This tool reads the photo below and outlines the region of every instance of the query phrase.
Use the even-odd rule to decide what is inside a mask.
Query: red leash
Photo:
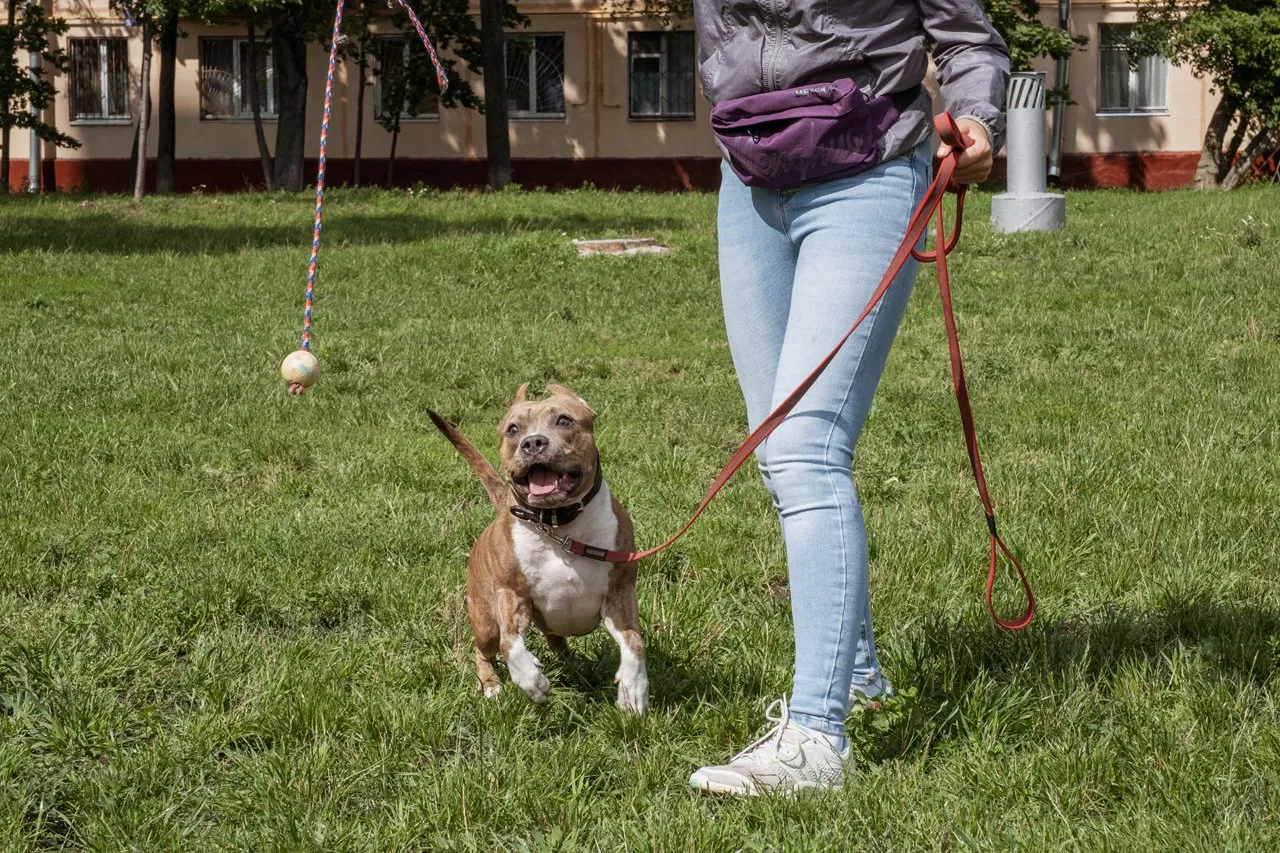
[[[994,510],[985,480],[963,367],[951,296],[951,289],[946,257],[954,248],[960,236],[966,187],[957,187],[956,223],[952,234],[946,235],[942,201],[951,184],[957,153],[970,144],[947,112],[935,117],[935,126],[942,140],[953,149],[942,159],[937,175],[909,221],[906,234],[865,309],[832,350],[783,402],[747,437],[723,468],[691,518],[677,533],[661,545],[642,551],[621,551],[599,548],[554,533],[550,525],[538,525],[543,532],[572,554],[610,563],[625,563],[637,561],[666,549],[687,532],[716,495],[758,447],[784,420],[882,298],[910,256],[923,263],[935,263],[947,334],[951,370],[971,467],[986,516],[990,542],[990,561],[985,592],[986,605],[994,621],[1003,628],[1017,630],[1028,626],[1035,613],[1034,593],[1021,566],[997,533]],[[1028,604],[1021,615],[1011,620],[1002,619],[995,611],[992,596],[999,554],[1004,553],[1018,573]],[[926,231],[929,219],[937,211],[936,247],[933,252],[916,252],[914,248]]]

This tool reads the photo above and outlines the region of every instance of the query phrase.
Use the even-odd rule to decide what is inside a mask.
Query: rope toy
[[[300,348],[287,356],[281,364],[281,374],[288,387],[289,395],[298,396],[318,380],[320,372],[318,359],[311,351],[312,313],[322,227],[327,141],[334,76],[339,46],[347,39],[340,33],[345,0],[337,1],[325,89],[319,151],[314,227],[308,271]],[[403,8],[426,49],[434,68],[440,91],[445,91],[448,86],[447,75],[430,39],[415,13],[406,0],[393,0]]]

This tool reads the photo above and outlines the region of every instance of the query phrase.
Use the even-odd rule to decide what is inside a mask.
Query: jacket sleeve
[[[1006,88],[1010,72],[1010,62],[1006,43],[991,24],[977,0],[916,0],[926,35],[934,44],[933,54],[945,109],[956,118],[968,117],[976,119],[990,130],[994,152],[999,152],[1004,143],[1005,127],[1003,112]]]

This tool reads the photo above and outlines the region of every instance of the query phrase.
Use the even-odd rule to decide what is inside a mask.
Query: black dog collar
[[[588,503],[598,495],[603,483],[602,468],[597,458],[595,475],[592,487],[579,501],[570,505],[552,508],[537,508],[526,505],[513,493],[516,504],[510,508],[511,514],[517,518],[540,526],[555,527],[569,524],[579,516]]]

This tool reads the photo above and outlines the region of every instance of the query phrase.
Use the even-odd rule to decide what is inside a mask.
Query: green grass
[[[428,406],[454,419],[492,455],[502,406],[521,381],[568,383],[595,405],[611,484],[633,511],[642,545],[660,541],[684,519],[744,431],[744,414],[724,340],[715,270],[714,198],[700,195],[331,193],[314,337],[326,374],[307,397],[287,399],[276,366],[296,343],[311,225],[307,195],[148,199],[138,208],[119,198],[7,199],[0,204],[0,831],[4,848],[328,850],[455,849],[1273,850],[1280,846],[1280,300],[1280,193],[1273,189],[1230,194],[1073,193],[1066,234],[997,237],[986,228],[989,197],[977,195],[954,272],[959,321],[987,468],[1006,533],[1040,594],[1040,616],[1025,633],[995,631],[981,607],[986,535],[961,443],[932,278],[921,277],[861,446],[857,473],[872,540],[874,612],[884,663],[904,696],[883,713],[849,720],[860,769],[842,793],[793,801],[716,801],[686,791],[688,772],[747,743],[790,678],[790,620],[781,544],[759,478],[744,472],[680,544],[642,565],[639,591],[653,687],[651,715],[628,721],[612,705],[616,650],[603,632],[574,642],[586,661],[577,671],[552,665],[553,701],[537,710],[515,689],[488,703],[476,697],[462,589],[466,550],[492,515],[471,472],[429,424]],[[657,235],[676,249],[668,257],[578,259],[571,237]],[[1003,607],[1018,604],[1005,577]]]

